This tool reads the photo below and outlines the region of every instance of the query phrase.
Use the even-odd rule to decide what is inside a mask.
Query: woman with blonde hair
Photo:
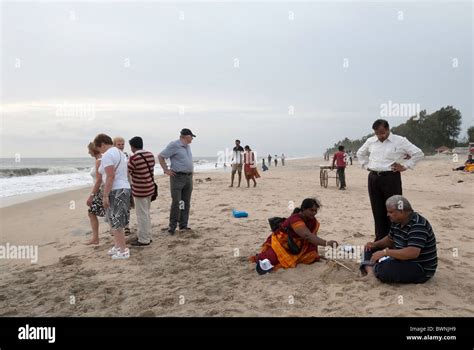
[[[88,150],[90,155],[95,158],[95,165],[91,169],[90,175],[92,176],[94,183],[92,190],[87,200],[88,211],[88,215],[90,220],[92,231],[92,239],[85,244],[89,245],[94,244],[94,245],[99,244],[99,222],[98,217],[105,217],[105,211],[102,200],[103,194],[103,189],[101,177],[98,173],[99,168],[101,163],[101,154],[96,148],[92,141],[88,146]]]

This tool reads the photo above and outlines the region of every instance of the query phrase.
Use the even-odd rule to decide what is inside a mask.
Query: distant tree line
[[[438,147],[445,146],[452,148],[462,146],[467,146],[469,142],[474,142],[474,126],[469,127],[466,136],[460,140],[458,139],[461,129],[461,124],[462,116],[460,111],[451,106],[447,106],[431,114],[427,114],[425,110],[420,111],[419,115],[410,117],[406,122],[394,127],[391,127],[391,131],[395,134],[406,137],[409,141],[422,149],[425,154],[433,154]],[[339,145],[343,145],[346,151],[350,150],[354,153],[363,145],[368,138],[375,134],[372,133],[365,136],[360,139],[352,140],[347,137],[334,144],[335,145],[327,150],[330,154],[336,152]]]

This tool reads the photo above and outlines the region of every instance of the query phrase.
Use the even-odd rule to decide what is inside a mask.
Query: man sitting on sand
[[[320,202],[314,198],[308,198],[302,201],[301,208],[295,208],[293,214],[284,221],[277,230],[270,235],[263,245],[260,253],[250,258],[250,261],[256,263],[256,270],[260,275],[282,268],[292,268],[301,263],[306,264],[310,264],[320,260],[317,246],[336,246],[339,244],[335,241],[327,241],[317,236],[320,225],[315,216],[321,206]]]
[[[394,195],[387,199],[386,204],[388,215],[392,223],[389,234],[379,241],[367,243],[365,247],[364,260],[361,265],[361,272],[370,276],[374,276],[384,283],[424,283],[434,275],[437,267],[437,252],[435,235],[429,222],[419,214],[414,211],[406,198],[400,195]]]

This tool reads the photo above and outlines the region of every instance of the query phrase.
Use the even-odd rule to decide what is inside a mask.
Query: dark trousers
[[[346,187],[345,176],[345,168],[343,167],[337,167],[337,172],[339,179],[340,184],[340,188],[344,188]]]
[[[377,175],[370,172],[368,178],[368,189],[375,225],[375,241],[380,240],[388,234],[390,229],[391,223],[388,217],[385,203],[388,198],[394,195],[402,195],[402,189],[401,176],[400,172],[388,172],[381,175]]]
[[[193,176],[191,175],[176,174],[176,175],[170,177],[170,187],[172,200],[169,223],[169,228],[175,230],[179,222],[180,229],[188,226],[188,221],[189,217],[191,196],[193,188]]]
[[[424,270],[421,265],[415,262],[398,260],[391,258],[389,258],[379,263],[376,263],[373,267],[375,276],[382,282],[387,283],[423,283],[430,279],[426,275]],[[370,251],[366,251],[364,254],[364,260],[361,265],[361,269],[369,262],[374,252]]]

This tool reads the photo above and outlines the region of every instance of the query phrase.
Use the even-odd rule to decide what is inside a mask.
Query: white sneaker
[[[112,259],[114,260],[123,259],[128,259],[130,256],[130,252],[128,248],[126,248],[122,253],[119,249],[118,252],[116,254],[112,255]]]
[[[118,251],[119,253],[119,248],[116,248],[114,245],[112,248],[108,250],[107,254],[111,256],[115,255]]]

